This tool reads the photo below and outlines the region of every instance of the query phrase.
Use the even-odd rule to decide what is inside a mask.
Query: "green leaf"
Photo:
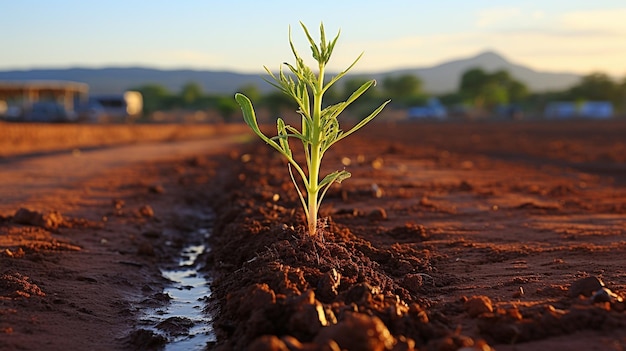
[[[277,121],[277,128],[279,139],[279,143],[281,147],[288,156],[288,157],[292,157],[292,153],[287,139],[287,133],[285,124],[282,118],[278,118]]]
[[[322,181],[319,186],[322,190],[317,201],[318,201],[318,209],[326,193],[330,187],[334,182],[341,183],[342,181],[351,177],[351,173],[344,170],[340,171],[336,171],[332,173],[327,175]]]
[[[348,172],[344,170],[340,170],[342,171],[335,171],[325,176],[323,180],[318,184],[320,188],[332,183],[335,182],[341,183],[342,181],[351,177],[351,173]]]
[[[236,93],[235,98],[241,109],[243,114],[244,120],[256,134],[260,137],[265,141],[271,144],[271,140],[263,134],[258,125],[255,113],[251,103],[249,99],[244,95],[240,93]]]
[[[295,187],[302,205],[304,209],[306,217],[308,218],[309,216],[309,212],[306,203],[306,201],[300,188],[294,176],[291,168],[291,164],[288,164],[288,168],[291,179]],[[305,182],[306,184],[306,179]]]

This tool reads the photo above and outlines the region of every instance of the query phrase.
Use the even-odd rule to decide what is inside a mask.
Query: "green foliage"
[[[349,106],[346,110],[346,114],[356,117],[366,115],[380,104],[382,94],[378,86],[372,86],[358,98],[360,99]],[[325,95],[326,101],[332,104],[339,103],[344,96],[348,96],[353,92],[359,89],[362,85],[367,83],[370,79],[356,76],[358,77],[346,77],[341,88],[334,91],[332,91],[332,86],[329,90],[331,93],[330,98],[328,92]]]
[[[226,122],[230,122],[234,113],[237,111],[238,106],[232,98],[224,96],[217,99],[217,102],[215,107],[219,112],[222,116]]]
[[[300,198],[307,220],[309,235],[316,236],[317,220],[319,207],[326,192],[334,182],[340,182],[350,177],[350,173],[344,170],[332,172],[319,181],[322,158],[327,150],[334,144],[362,127],[378,115],[389,101],[385,102],[345,133],[340,129],[338,117],[345,109],[375,84],[374,80],[367,81],[360,86],[344,101],[324,107],[322,101],[324,94],[356,64],[362,54],[346,69],[326,82],[324,78],[326,65],[329,61],[339,36],[339,33],[333,40],[327,41],[323,25],[320,25],[320,41],[319,45],[314,41],[305,25],[301,23],[302,28],[310,44],[312,55],[318,65],[318,74],[305,64],[293,45],[290,31],[289,36],[290,47],[295,58],[295,64],[283,63],[291,73],[286,75],[281,67],[277,76],[266,67],[265,69],[271,78],[268,82],[289,97],[297,104],[302,123],[300,130],[285,123],[281,117],[277,119],[277,136],[267,137],[259,128],[253,106],[249,98],[240,93],[235,94],[235,99],[242,109],[244,120],[259,137],[285,157],[289,163],[289,173]],[[306,165],[301,165],[294,159],[290,145],[291,138],[301,142],[305,153]],[[303,192],[293,172],[294,168],[304,188]]]
[[[184,85],[181,90],[180,97],[183,103],[188,106],[192,105],[202,98],[203,94],[202,87],[198,83],[194,82],[189,82]]]
[[[472,105],[478,108],[483,108],[490,109],[496,106],[521,101],[528,95],[528,89],[524,84],[512,78],[507,71],[497,71],[493,73],[488,73],[479,68],[467,70],[462,76],[459,88],[459,93]]]
[[[623,98],[623,94],[621,86],[605,73],[592,73],[582,78],[580,83],[570,89],[567,93],[572,100],[602,100],[614,102],[618,102]]]
[[[260,105],[267,107],[272,115],[278,115],[281,111],[289,109],[290,110],[297,110],[297,104],[287,95],[280,91],[274,91],[263,95]],[[247,94],[243,94],[247,96]]]
[[[400,103],[401,106],[406,107],[423,103],[427,100],[427,98],[422,90],[423,83],[417,76],[409,74],[405,74],[403,75],[386,77],[383,81],[383,87],[386,94],[394,98],[395,103]]]

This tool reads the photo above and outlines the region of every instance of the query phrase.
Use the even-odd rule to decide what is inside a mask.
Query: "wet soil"
[[[0,349],[96,349],[159,349],[166,340],[136,325],[142,308],[167,304],[159,265],[176,263],[177,251],[188,243],[187,234],[206,225],[205,207],[216,213],[208,253],[201,258],[213,280],[206,310],[213,315],[217,341],[206,349],[250,350],[539,350],[623,350],[626,346],[626,306],[622,298],[626,295],[626,120],[611,121],[372,124],[336,145],[325,157],[324,172],[346,168],[353,177],[331,188],[322,205],[318,237],[310,238],[304,232],[304,216],[284,162],[276,152],[261,143],[240,146],[220,153],[126,167],[81,182],[70,207],[64,198],[46,198],[48,206],[28,211],[28,202],[14,205],[14,211],[0,218]]]
[[[142,164],[110,172],[82,183],[75,192],[65,190],[62,197],[46,196],[45,201],[38,199],[17,204],[14,214],[0,217],[0,350],[119,350],[150,349],[164,345],[165,339],[153,333],[139,321],[146,309],[168,305],[170,297],[162,292],[171,283],[162,276],[160,268],[176,264],[179,259],[179,251],[189,244],[189,234],[207,224],[203,209],[209,206],[197,191],[206,181],[205,168],[200,173],[198,164],[206,161],[191,158],[174,162]]]

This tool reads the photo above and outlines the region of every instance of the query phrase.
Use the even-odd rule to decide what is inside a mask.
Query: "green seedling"
[[[330,41],[326,41],[323,24],[320,25],[320,44],[316,44],[305,25],[300,23],[311,46],[312,56],[318,64],[318,74],[305,64],[295,48],[289,30],[289,43],[295,59],[295,65],[284,63],[291,73],[285,74],[281,66],[278,76],[271,72],[268,68],[264,67],[272,79],[267,81],[275,87],[292,98],[297,103],[302,122],[300,130],[286,124],[282,118],[277,118],[277,135],[270,138],[260,130],[251,101],[244,94],[238,93],[234,97],[242,109],[244,120],[259,137],[288,159],[289,172],[298,194],[306,216],[309,234],[314,237],[317,231],[318,213],[322,200],[327,191],[334,182],[341,182],[352,175],[345,170],[335,171],[327,175],[320,181],[320,170],[322,159],[326,151],[335,143],[353,133],[365,125],[378,115],[389,101],[385,102],[346,132],[342,131],[339,126],[338,117],[346,108],[376,83],[374,79],[363,84],[344,101],[336,104],[324,107],[322,101],[324,93],[353,67],[363,54],[361,53],[348,68],[325,82],[325,70],[340,34]],[[290,145],[290,139],[296,139],[302,143],[306,160],[306,166],[300,164],[294,159]],[[304,191],[300,187],[292,169],[295,169],[302,183]]]

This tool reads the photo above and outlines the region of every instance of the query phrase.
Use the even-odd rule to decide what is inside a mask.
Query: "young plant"
[[[336,171],[326,175],[320,180],[320,169],[323,156],[332,145],[358,130],[378,115],[389,101],[389,99],[345,133],[339,128],[338,115],[375,84],[375,80],[368,81],[355,91],[343,102],[324,107],[322,101],[324,93],[353,67],[363,54],[359,55],[349,67],[326,82],[324,77],[326,66],[329,61],[339,35],[330,41],[326,41],[323,24],[320,25],[320,44],[316,44],[305,25],[300,23],[310,44],[312,55],[318,65],[317,75],[304,62],[294,47],[291,36],[291,31],[289,31],[289,43],[295,59],[295,65],[285,63],[291,74],[285,74],[281,66],[278,77],[268,69],[264,67],[273,80],[268,82],[290,97],[297,103],[302,122],[300,130],[286,124],[282,118],[277,119],[277,135],[270,138],[260,130],[251,101],[244,94],[238,93],[234,97],[242,109],[244,120],[259,137],[283,155],[288,161],[290,175],[300,199],[307,219],[308,233],[312,236],[316,235],[319,208],[323,198],[330,186],[335,182],[340,182],[352,176],[347,170]],[[297,139],[302,143],[306,160],[306,167],[297,163],[293,156],[289,142],[290,138]],[[291,168],[295,169],[304,187],[304,193],[300,188]]]

